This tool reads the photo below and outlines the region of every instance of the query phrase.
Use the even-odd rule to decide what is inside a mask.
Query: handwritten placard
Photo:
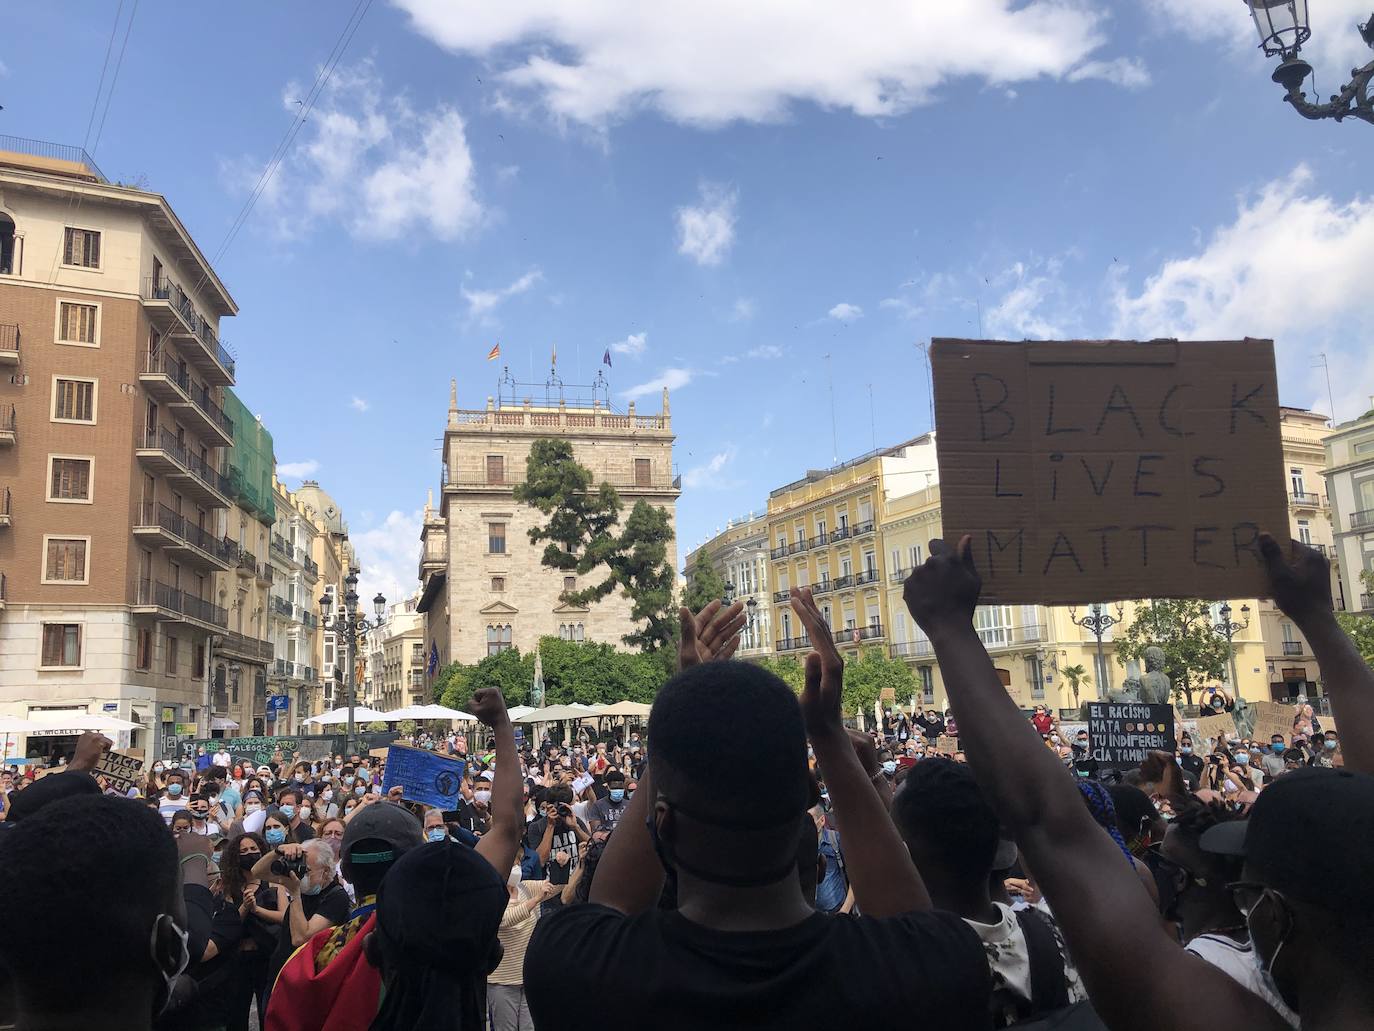
[[[1172,753],[1176,747],[1173,707],[1165,704],[1090,702],[1088,724],[1089,746],[1093,758],[1103,765],[1122,768],[1138,765],[1150,751],[1160,750]]]
[[[463,761],[431,751],[397,744],[388,747],[382,789],[384,794],[394,787],[401,786],[404,800],[422,803],[448,811],[456,807],[465,766]]]
[[[105,753],[97,764],[94,771],[96,776],[105,780],[107,786],[124,794],[138,785],[142,778],[143,758],[111,750]]]
[[[1272,341],[1201,342],[1153,341],[1000,342],[936,339],[932,346],[942,518],[947,540],[971,533],[986,602],[1086,603],[1145,597],[1254,597],[1265,591],[1256,537],[1263,528],[1284,536],[1289,530]]]

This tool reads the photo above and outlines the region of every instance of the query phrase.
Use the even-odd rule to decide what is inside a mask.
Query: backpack
[[[1065,966],[1055,933],[1043,915],[1034,909],[1026,909],[1014,913],[1026,939],[1030,970],[1031,998],[1029,1005],[1017,998],[1014,1007],[995,1010],[995,1014],[1012,1009],[1015,1018],[999,1026],[1017,1031],[1106,1031],[1106,1026],[1087,1000],[1070,1005],[1065,982]],[[994,993],[994,1004],[1008,1002]]]

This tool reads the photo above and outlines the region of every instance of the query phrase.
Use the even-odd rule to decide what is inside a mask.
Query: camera
[[[307,862],[304,855],[291,860],[277,855],[271,865],[271,873],[279,875],[293,875],[299,879],[303,879],[307,871]]]
[[[559,803],[557,806],[557,811],[560,816],[568,817],[572,815],[572,809],[570,805],[566,803]]]

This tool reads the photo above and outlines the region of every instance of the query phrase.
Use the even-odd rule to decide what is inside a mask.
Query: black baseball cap
[[[365,807],[348,822],[341,847],[341,854],[351,858],[352,862],[390,862],[411,849],[424,843],[421,822],[407,810],[388,802],[377,802]]]
[[[1293,899],[1331,910],[1372,909],[1369,897],[1351,889],[1374,869],[1374,776],[1354,771],[1312,768],[1283,774],[1260,792],[1247,820],[1221,823],[1204,832],[1199,843],[1204,851],[1220,855],[1243,857],[1259,881]]]

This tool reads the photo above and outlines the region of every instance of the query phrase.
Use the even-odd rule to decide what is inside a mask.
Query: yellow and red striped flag
[[[494,360],[500,357],[500,346],[498,342],[489,352],[487,358],[489,361]]]

